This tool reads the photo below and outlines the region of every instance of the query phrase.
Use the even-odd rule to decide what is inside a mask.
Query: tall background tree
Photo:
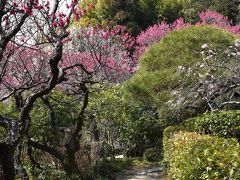
[[[89,13],[87,13],[85,17],[80,20],[79,24],[84,25],[89,25],[98,23],[102,24],[115,25],[121,25],[126,26],[129,32],[133,33],[135,36],[142,30],[146,28],[156,22],[157,22],[157,14],[155,6],[156,6],[156,0],[135,0],[131,1],[119,0],[94,0],[94,10]],[[89,1],[82,1],[79,6],[85,6]]]
[[[180,17],[183,17],[186,21],[190,22],[194,22],[198,21],[198,14],[203,11],[210,10],[218,12],[225,16],[227,16],[232,20],[234,24],[238,23],[239,17],[239,6],[240,2],[237,0],[221,0],[223,1],[215,0],[159,0],[157,4],[158,15],[160,19],[164,19],[168,22],[173,22]]]

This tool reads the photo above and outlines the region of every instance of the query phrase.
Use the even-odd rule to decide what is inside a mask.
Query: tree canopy
[[[215,27],[207,26],[191,26],[186,28],[168,33],[165,37],[163,37],[159,43],[151,46],[141,58],[138,72],[127,82],[125,86],[128,92],[134,99],[155,104],[162,110],[168,106],[172,108],[168,103],[175,94],[178,88],[180,88],[183,83],[187,84],[200,79],[191,79],[187,77],[188,71],[180,75],[179,73],[182,68],[191,68],[196,63],[201,62],[201,46],[206,43],[210,43],[212,47],[221,49],[232,44],[236,37],[232,34],[224,30]]]

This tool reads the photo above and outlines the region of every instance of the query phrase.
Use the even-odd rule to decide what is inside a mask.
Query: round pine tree
[[[210,45],[212,48],[223,49],[231,45],[236,38],[236,36],[222,29],[210,26],[195,25],[197,26],[190,26],[180,30],[173,31],[168,34],[158,43],[149,48],[149,49],[141,58],[138,72],[130,80],[125,83],[126,95],[130,98],[158,106],[161,112],[167,112],[169,116],[169,109],[166,110],[167,103],[178,88],[182,86],[183,83],[188,84],[198,81],[200,79],[187,78],[187,69],[191,67],[198,62],[202,61],[201,50],[202,45],[206,43]],[[179,74],[180,68],[184,68],[186,73]]]

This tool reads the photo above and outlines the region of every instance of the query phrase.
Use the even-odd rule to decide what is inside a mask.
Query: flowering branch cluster
[[[71,66],[81,63],[89,73],[87,75],[91,74],[91,80],[99,82],[107,81],[110,82],[118,82],[130,77],[129,76],[134,72],[137,63],[135,59],[131,57],[131,51],[135,43],[135,39],[131,35],[125,31],[125,28],[121,26],[117,26],[111,29],[109,28],[103,28],[98,26],[86,28],[73,29],[71,33],[71,43],[67,46],[68,50],[66,54],[64,54],[65,60],[62,65],[64,67]],[[81,67],[77,67],[71,70],[70,74],[78,75],[77,80],[79,81],[87,78],[80,75],[81,71],[75,71]],[[74,78],[76,79],[76,75]],[[73,77],[70,78],[73,79]]]
[[[179,73],[184,73],[187,77],[189,81],[194,83],[188,84],[187,82],[182,84],[181,88],[177,89],[175,94],[173,96],[172,105],[180,107],[189,107],[197,109],[201,107],[206,110],[210,111],[214,111],[223,109],[227,106],[231,109],[236,107],[240,105],[240,92],[239,94],[240,86],[240,68],[239,64],[240,54],[240,41],[236,39],[234,45],[228,47],[224,50],[218,49],[211,49],[208,44],[202,45],[202,49],[201,54],[203,58],[201,62],[196,63],[193,67],[181,67]],[[176,103],[178,102],[179,97],[183,97],[180,103]]]
[[[171,24],[168,24],[164,21],[151,26],[146,30],[141,32],[137,38],[138,47],[136,52],[135,53],[136,58],[141,56],[146,50],[148,47],[155,43],[159,42],[168,32],[184,28],[185,27],[193,25],[194,24],[186,23],[181,17]],[[240,26],[238,25],[233,25],[231,20],[230,20],[226,17],[216,12],[207,10],[209,11],[200,12],[199,17],[199,22],[196,23],[196,25],[205,25],[207,24],[219,27],[227,30],[235,34],[240,34]]]

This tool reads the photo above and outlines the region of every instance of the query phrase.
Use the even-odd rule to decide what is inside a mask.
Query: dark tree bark
[[[59,161],[62,167],[69,177],[73,178],[84,179],[84,178],[78,167],[78,166],[75,155],[80,149],[80,144],[81,134],[82,128],[84,124],[84,113],[86,108],[88,104],[89,93],[87,88],[85,84],[83,82],[80,86],[83,95],[82,98],[82,105],[80,108],[78,113],[74,119],[75,124],[71,127],[69,127],[67,131],[71,131],[69,132],[64,132],[63,128],[57,126],[56,122],[56,118],[54,110],[47,98],[42,98],[43,101],[50,113],[50,123],[53,129],[57,131],[61,131],[62,133],[66,133],[68,134],[64,144],[65,149],[64,152],[59,152],[58,148],[50,147],[46,145],[44,145],[38,142],[32,141],[29,137],[28,141],[28,145],[32,147],[36,148],[44,152],[46,152],[50,154]]]
[[[23,145],[21,144],[19,144],[16,149],[15,155],[14,158],[15,162],[15,166],[16,174],[20,176],[25,180],[29,180],[29,177],[26,170],[23,165],[21,157],[22,155],[24,143]]]
[[[15,175],[14,160],[14,147],[11,145],[6,144],[4,143],[0,143],[0,162],[2,165],[3,172],[3,176],[4,180],[13,180],[15,179]]]
[[[81,131],[84,124],[84,113],[86,108],[88,104],[89,97],[89,93],[87,88],[85,84],[83,82],[80,86],[81,90],[83,94],[82,105],[77,116],[76,115],[75,121],[76,123],[71,132],[65,144],[66,151],[65,154],[65,161],[63,166],[67,174],[75,173],[79,174],[81,177],[81,173],[78,168],[75,156],[76,152],[80,150],[80,147]],[[70,165],[70,170],[69,168]]]

